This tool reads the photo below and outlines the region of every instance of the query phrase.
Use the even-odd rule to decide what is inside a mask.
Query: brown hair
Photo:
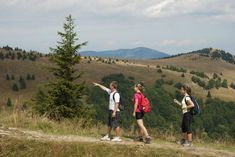
[[[143,83],[139,82],[141,83],[137,83],[135,86],[143,93],[144,86]]]
[[[192,92],[190,87],[188,85],[184,85],[182,86],[183,90],[185,90],[187,94],[191,96]]]
[[[111,84],[112,87],[116,89],[117,89],[118,85],[117,81],[112,81]]]

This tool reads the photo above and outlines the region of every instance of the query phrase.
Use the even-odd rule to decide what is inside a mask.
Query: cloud
[[[233,21],[235,13],[235,1],[229,0],[222,0],[224,1],[218,0],[167,0],[162,0],[161,2],[155,3],[151,6],[147,7],[143,12],[144,15],[150,18],[176,18],[176,17],[180,18],[183,16],[190,16],[194,18],[196,17],[197,18],[202,19],[200,18],[211,20],[218,20],[223,21],[223,20],[227,21],[227,19],[232,17],[232,21]]]
[[[163,10],[165,9],[176,1],[177,0],[165,0],[153,6],[151,6],[145,9],[144,14],[145,15],[151,17],[157,17],[161,16],[162,12],[164,12]]]
[[[61,0],[10,0],[6,1],[4,0],[0,0],[0,9],[9,8],[13,10],[19,8],[23,11],[40,12],[47,11],[52,12],[58,10],[73,10],[79,14],[86,14],[92,16],[104,15],[109,16],[117,15],[118,16],[146,18],[164,18],[168,17],[169,18],[179,16],[189,15],[203,17],[211,17],[213,18],[217,16],[221,19],[226,18],[235,14],[235,1],[233,0],[177,0],[127,0],[65,0],[67,1]]]

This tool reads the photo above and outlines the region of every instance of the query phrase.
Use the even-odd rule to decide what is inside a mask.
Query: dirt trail
[[[185,148],[176,144],[168,142],[162,143],[152,143],[149,145],[145,145],[139,142],[135,142],[134,143],[132,139],[124,139],[123,142],[116,143],[112,142],[101,142],[98,138],[92,137],[81,136],[73,135],[52,135],[43,133],[39,131],[32,131],[23,129],[15,128],[7,128],[1,127],[0,130],[0,138],[3,136],[7,136],[19,139],[37,140],[41,141],[45,141],[74,142],[98,143],[116,144],[127,145],[133,145],[139,147],[149,147],[158,148],[171,149],[190,152],[190,153],[195,154],[201,156],[208,155],[206,156],[223,157],[235,157],[235,153],[229,152],[225,150],[218,150],[213,148],[209,148],[197,147],[196,146],[189,148]]]

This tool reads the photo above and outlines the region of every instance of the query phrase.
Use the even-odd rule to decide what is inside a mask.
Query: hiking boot
[[[193,145],[191,141],[187,141],[187,139],[182,145],[185,147],[192,147]]]
[[[151,137],[149,135],[147,138],[146,136],[145,143],[146,144],[150,144],[151,140]]]
[[[143,142],[144,142],[144,140],[142,136],[138,136],[140,137],[136,138],[136,141]]]
[[[106,135],[100,139],[102,140],[100,141],[110,141],[110,138],[108,134]]]
[[[110,141],[115,142],[121,142],[122,140],[121,141],[120,137],[115,137]]]
[[[176,143],[180,145],[183,145],[185,143],[185,139],[182,139],[176,142]]]

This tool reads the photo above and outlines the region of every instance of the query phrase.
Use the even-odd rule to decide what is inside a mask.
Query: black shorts
[[[112,117],[113,110],[109,110],[108,119],[108,123],[106,124],[110,127],[115,129],[120,126],[120,114],[117,110],[116,115],[115,117]]]
[[[189,134],[192,133],[191,125],[193,116],[191,112],[189,112],[191,111],[187,112],[183,114],[182,125],[182,132],[185,133]]]
[[[142,111],[140,112],[136,112],[136,120],[143,119],[144,116],[144,112]]]

